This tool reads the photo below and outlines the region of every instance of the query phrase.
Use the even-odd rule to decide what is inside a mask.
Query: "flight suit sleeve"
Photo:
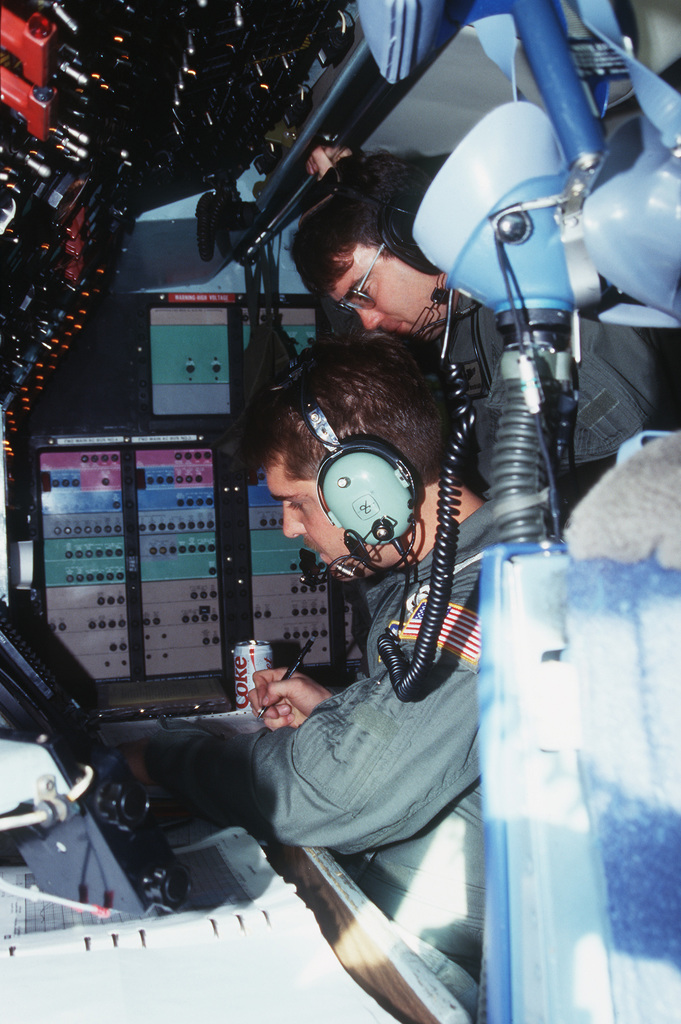
[[[147,766],[151,776],[189,803],[198,812],[219,824],[241,824],[258,837],[295,845],[323,845],[348,854],[409,837],[477,781],[479,773],[477,754],[477,706],[475,674],[469,666],[444,654],[432,668],[435,690],[426,701],[406,705],[397,700],[387,677],[365,679],[321,703],[302,726],[222,739],[191,729],[163,729],[152,739],[147,754]]]

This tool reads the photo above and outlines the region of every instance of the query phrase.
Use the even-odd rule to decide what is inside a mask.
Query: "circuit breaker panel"
[[[42,452],[39,457],[41,513],[42,517],[45,599],[48,624],[91,678],[130,678],[129,608],[126,593],[126,567],[121,473],[122,463],[120,450],[66,450]]]
[[[314,637],[314,653],[310,655],[310,661],[328,665],[331,660],[332,630],[329,615],[329,595],[327,585],[309,586],[300,581],[299,561],[300,539],[288,540],[281,531],[281,506],[271,498],[263,478],[261,474],[249,485],[249,521],[251,536],[254,639],[270,640],[274,637],[294,647]]]
[[[315,663],[340,668],[345,664],[344,606],[335,594],[296,590],[293,555],[262,572],[262,545],[274,542],[249,512],[249,481],[219,440],[237,424],[249,390],[243,367],[251,326],[246,312],[265,298],[223,292],[222,270],[230,263],[254,267],[269,230],[270,208],[288,202],[301,165],[295,152],[320,131],[339,134],[356,102],[370,109],[389,91],[355,28],[356,5],[323,1],[252,0],[249,4],[108,2],[102,0],[2,0],[2,62],[0,228],[5,254],[0,321],[0,392],[6,458],[0,461],[0,485],[7,494],[6,540],[9,553],[0,568],[10,614],[71,693],[94,681],[99,702],[116,705],[131,692],[192,697],[230,691],[234,642],[265,634],[285,659],[296,653],[298,621],[315,620]],[[317,333],[310,296],[275,295],[290,355]],[[277,286],[269,272],[262,292]],[[191,292],[210,283],[219,290]],[[10,570],[16,548],[18,571]]]
[[[153,449],[136,451],[137,520],[140,540],[140,578],[145,666],[146,677],[176,673],[221,671],[218,588],[218,563],[213,476],[212,451],[203,449]]]
[[[223,440],[237,424],[244,405],[243,353],[251,338],[251,324],[241,295],[118,295],[82,338],[85,355],[71,368],[62,388],[54,386],[34,414],[25,467],[30,467],[33,498],[27,516],[36,554],[32,615],[39,618],[63,672],[81,675],[95,684],[99,706],[114,707],[140,701],[206,702],[222,695],[230,702],[233,694],[232,650],[236,641],[251,638],[272,642],[279,665],[291,661],[308,638],[316,640],[307,664],[331,672],[345,669],[349,645],[348,613],[339,588],[301,584],[299,565],[300,540],[287,540],[281,529],[281,506],[269,495],[263,474],[248,475]],[[299,307],[286,298],[278,316],[285,346],[293,356],[317,336],[315,312],[306,299]],[[115,347],[118,377],[108,374],[108,362]]]
[[[342,662],[341,652],[332,649],[333,629],[331,619],[330,597],[326,583],[312,588],[301,583],[299,567],[300,538],[288,539],[283,535],[281,507],[269,494],[263,472],[249,478],[248,495],[252,582],[253,638],[280,644],[285,651],[294,651],[309,639],[314,638],[314,647],[306,663],[323,665]],[[292,351],[301,352],[316,336],[315,313],[311,308],[289,308],[282,311],[282,326]],[[246,319],[245,330],[250,337],[250,325]]]
[[[182,676],[224,676],[219,571],[219,551],[212,450],[206,445],[174,445],[158,447],[134,438],[128,444],[84,448],[75,444],[38,453],[45,613],[50,631],[83,671],[96,682],[177,679],[174,690],[178,700],[187,695]]]

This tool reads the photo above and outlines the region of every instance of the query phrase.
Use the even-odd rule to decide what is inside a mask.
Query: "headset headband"
[[[298,224],[299,229],[307,219],[320,211],[336,196],[350,199],[377,209],[378,228],[381,239],[390,253],[420,272],[435,275],[441,271],[427,259],[413,237],[413,223],[424,193],[418,188],[405,189],[384,200],[361,192],[343,183],[336,167],[332,167],[311,190],[311,205],[300,216]]]

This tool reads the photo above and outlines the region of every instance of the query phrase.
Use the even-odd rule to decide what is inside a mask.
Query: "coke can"
[[[255,671],[273,667],[273,653],[271,644],[257,640],[247,640],[236,643],[233,651],[236,704],[236,709],[243,709],[249,706],[248,694],[250,690],[254,688],[253,675]]]

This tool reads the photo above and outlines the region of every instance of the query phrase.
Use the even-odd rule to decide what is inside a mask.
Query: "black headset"
[[[415,522],[415,507],[419,490],[419,478],[416,471],[399,451],[387,441],[368,435],[355,435],[339,440],[308,386],[307,374],[314,364],[314,357],[306,350],[290,370],[288,377],[280,386],[285,387],[299,381],[301,414],[308,430],[329,452],[319,466],[316,483],[317,493],[321,507],[332,524],[345,530],[350,537],[370,545],[384,544],[399,540]]]
[[[396,194],[380,206],[378,217],[379,230],[383,241],[390,252],[415,269],[430,275],[439,274],[440,270],[427,259],[415,241],[413,235],[414,221],[423,198],[424,192],[410,190]]]
[[[341,196],[378,208],[378,228],[383,243],[390,253],[418,271],[431,275],[439,274],[440,270],[427,259],[415,241],[413,235],[414,220],[424,196],[424,191],[414,188],[399,192],[384,201],[363,193],[339,181],[336,170],[332,168],[311,192],[311,204],[301,217],[299,224],[319,209],[334,196]]]

